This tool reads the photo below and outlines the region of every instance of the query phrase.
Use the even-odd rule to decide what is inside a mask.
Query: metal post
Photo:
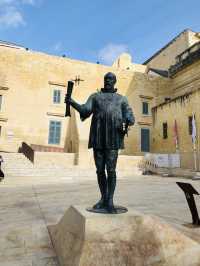
[[[168,162],[169,172],[169,176],[173,176],[172,165],[172,155],[171,157],[169,152],[168,155]]]

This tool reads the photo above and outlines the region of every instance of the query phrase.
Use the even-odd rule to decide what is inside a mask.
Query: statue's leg
[[[108,193],[107,208],[109,212],[114,213],[116,212],[114,207],[113,200],[114,193],[116,185],[116,167],[118,155],[118,150],[106,150],[106,162],[107,174],[108,178],[107,181],[108,189]]]
[[[4,178],[4,174],[2,170],[1,169],[1,161],[0,163],[0,180],[1,182]]]
[[[97,176],[97,178],[100,191],[101,195],[101,199],[93,206],[93,208],[98,209],[103,208],[106,206],[107,198],[107,183],[105,171],[105,159],[104,150],[98,149],[94,149],[94,158],[97,171],[96,170]]]

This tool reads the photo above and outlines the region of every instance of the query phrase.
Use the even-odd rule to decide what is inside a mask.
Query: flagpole
[[[196,124],[196,133],[197,131],[196,135],[197,133],[196,140],[196,166],[198,172],[200,168],[199,167],[199,127],[197,123]],[[199,98],[197,92],[196,95],[196,105],[199,106]],[[197,117],[199,113],[198,111],[196,117],[196,121],[197,121]]]
[[[175,119],[173,127],[173,141],[175,145],[175,148],[177,154],[179,151],[178,135],[178,131],[176,119]],[[170,171],[169,169],[169,175],[173,176],[171,175],[173,175],[172,164],[172,154],[170,157],[170,153],[168,156],[169,166]]]
[[[178,131],[176,119],[175,120],[174,129],[175,135],[175,139],[176,153],[180,152],[179,151],[178,135]]]
[[[194,163],[194,169],[196,173],[197,171],[197,160],[196,145],[196,126],[195,115],[193,112],[192,119],[192,137],[193,147]]]
[[[194,142],[193,146],[194,158],[194,167],[196,173],[197,170],[197,156],[196,149],[196,145]]]

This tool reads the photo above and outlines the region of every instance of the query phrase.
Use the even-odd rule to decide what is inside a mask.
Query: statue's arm
[[[93,100],[94,96],[92,94],[88,99],[85,104],[80,104],[76,102],[76,101],[71,98],[69,101],[70,105],[76,110],[80,113],[80,117],[83,122],[86,119],[92,114],[93,108],[92,109],[93,104]]]
[[[123,106],[122,104],[123,108],[123,116],[125,120],[125,124],[126,123],[130,126],[134,125],[135,121],[135,119],[132,109],[129,105],[128,102],[127,97],[124,96],[123,99],[124,97],[123,102]]]

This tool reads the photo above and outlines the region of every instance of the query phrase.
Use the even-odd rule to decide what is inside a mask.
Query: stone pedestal
[[[68,209],[63,217],[57,225],[53,226],[49,226],[49,230],[53,244],[61,266],[142,266],[146,265],[150,266],[196,266],[200,265],[200,245],[196,242],[173,228],[172,226],[154,216],[148,216],[131,210],[127,213],[116,215],[106,215],[87,212],[84,207],[77,206],[73,206]]]

